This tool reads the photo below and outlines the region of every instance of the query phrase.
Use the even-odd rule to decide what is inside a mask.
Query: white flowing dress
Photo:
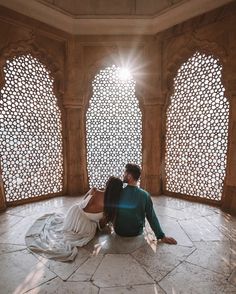
[[[25,239],[26,245],[31,251],[36,252],[50,259],[62,261],[70,261],[74,260],[78,252],[78,247],[81,247],[87,244],[95,235],[98,226],[99,230],[99,220],[103,217],[103,213],[87,213],[83,210],[87,205],[93,195],[88,195],[87,197],[82,199],[79,203],[72,206],[66,215],[56,213],[46,214],[36,220],[26,234]]]

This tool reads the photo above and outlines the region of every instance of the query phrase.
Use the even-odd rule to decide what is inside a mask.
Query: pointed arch
[[[50,195],[61,194],[64,188],[63,140],[62,105],[61,101],[63,89],[60,85],[60,72],[54,63],[45,54],[42,50],[38,50],[31,42],[20,42],[11,45],[3,50],[0,62],[1,68],[1,93],[0,97],[1,117],[0,116],[1,124],[0,135],[3,143],[1,146],[1,164],[6,200],[9,203]]]
[[[219,60],[212,55],[201,53],[197,51],[185,62],[180,66],[174,79],[173,89],[167,110],[166,117],[165,170],[165,190],[175,193],[210,199],[216,201],[220,201],[222,196],[223,186],[226,170],[226,163],[228,140],[229,102],[225,95],[225,90],[222,83],[222,66]]]
[[[104,187],[109,175],[122,176],[124,165],[128,162],[134,162],[141,165],[142,157],[142,114],[139,106],[139,102],[135,95],[135,82],[132,77],[124,80],[119,76],[120,72],[120,68],[114,65],[101,69],[92,82],[92,96],[89,102],[89,106],[86,115],[87,164],[89,186]]]

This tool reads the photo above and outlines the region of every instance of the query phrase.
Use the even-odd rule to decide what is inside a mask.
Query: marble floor
[[[201,293],[220,293],[236,293],[236,218],[224,213],[218,208],[163,196],[153,197],[153,203],[162,227],[165,233],[177,239],[178,245],[169,245],[155,242],[148,223],[146,226],[145,235],[134,238],[121,238],[114,234],[98,233],[94,240],[84,247],[80,249],[77,257],[73,262],[65,263],[48,260],[36,254],[29,252],[25,246],[24,237],[27,230],[36,219],[45,213],[60,212],[66,213],[69,207],[80,199],[79,197],[65,197],[53,198],[46,201],[9,208],[6,212],[0,214],[0,293],[48,293],[114,294],[126,294]]]

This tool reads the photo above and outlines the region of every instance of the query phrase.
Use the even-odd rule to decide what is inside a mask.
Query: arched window
[[[5,84],[0,93],[0,138],[1,142],[0,147],[1,163],[6,199],[7,202],[15,201],[62,191],[63,183],[63,169],[61,113],[57,103],[57,99],[53,92],[53,81],[44,65],[31,55],[27,54],[8,60],[4,68],[5,80]]]
[[[127,162],[132,162],[141,165],[142,151],[142,117],[138,100],[135,96],[135,82],[130,73],[114,65],[102,70],[96,75],[92,83],[93,94],[89,102],[89,107],[86,114],[87,153],[87,165],[90,187],[104,187],[105,183],[110,175],[122,176],[124,167]]]
[[[174,93],[171,97],[169,106],[167,110],[166,154],[165,156],[166,176],[166,190],[173,192],[217,200],[221,199],[225,174],[228,131],[229,103],[227,99],[224,95],[225,90],[221,82],[222,70],[219,60],[210,55],[202,54],[197,52],[179,68],[177,75],[174,80]]]

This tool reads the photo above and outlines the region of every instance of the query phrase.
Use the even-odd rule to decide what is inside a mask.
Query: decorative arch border
[[[63,162],[63,187],[62,192],[43,195],[26,199],[18,200],[10,203],[6,203],[4,188],[4,182],[0,183],[1,184],[0,197],[0,203],[4,203],[0,209],[4,209],[8,206],[13,206],[19,204],[34,202],[39,201],[43,199],[47,199],[56,196],[60,196],[65,194],[67,188],[66,163],[66,137],[65,110],[63,104],[64,87],[63,78],[63,74],[58,65],[48,53],[46,50],[40,48],[35,42],[34,34],[32,32],[31,38],[27,40],[22,40],[17,42],[13,42],[4,47],[0,51],[0,90],[4,87],[5,83],[4,66],[6,65],[6,61],[23,55],[30,54],[35,58],[36,58],[45,66],[48,71],[50,77],[54,80],[53,87],[53,92],[57,99],[57,103],[59,108],[61,112],[62,134]],[[0,181],[2,177],[1,174],[2,173],[0,164]]]
[[[0,89],[5,85],[5,79],[3,69],[6,63],[6,61],[22,55],[29,54],[38,59],[48,70],[49,74],[54,80],[54,88],[53,86],[54,93],[58,99],[59,104],[61,104],[64,91],[64,85],[62,82],[62,73],[59,68],[57,64],[53,61],[52,57],[43,49],[39,49],[39,47],[34,43],[32,38],[32,40],[22,41],[11,43],[7,46],[0,50]]]
[[[222,72],[222,81],[223,85],[226,85],[226,77],[225,79],[226,74],[225,65],[227,61],[227,54],[226,50],[215,42],[210,42],[206,40],[200,40],[195,37],[189,41],[188,45],[184,47],[181,51],[172,58],[171,62],[168,63],[167,68],[166,80],[167,88],[166,94],[168,95],[166,98],[170,97],[173,93],[174,89],[174,84],[173,82],[178,70],[182,64],[188,60],[197,51],[201,53],[204,53],[208,55],[212,55],[219,59],[220,62],[223,67]],[[170,102],[167,98],[165,103],[169,104]]]
[[[107,53],[104,53],[100,58],[90,65],[87,71],[86,78],[85,98],[84,101],[85,109],[85,113],[87,110],[89,101],[92,95],[92,82],[95,77],[99,72],[100,71],[114,64],[119,67],[122,67],[123,65],[120,59],[121,59],[120,56],[117,51],[117,47],[113,46],[107,57]],[[141,111],[143,111],[143,107],[144,103],[142,92],[139,85],[139,81],[138,77],[139,76],[134,73],[134,80],[136,81],[135,92],[135,96],[137,97]]]
[[[220,206],[223,204],[225,196],[225,181],[224,181],[222,197],[220,201],[218,201],[190,195],[186,195],[178,193],[170,192],[166,190],[165,156],[166,144],[166,125],[167,115],[166,117],[167,110],[170,104],[170,98],[174,92],[174,80],[181,65],[194,55],[193,54],[197,51],[208,55],[212,55],[219,59],[219,61],[222,66],[222,74],[221,81],[225,89],[225,95],[228,100],[230,109],[229,112],[229,127],[228,131],[227,154],[227,159],[225,180],[227,176],[228,164],[230,139],[229,134],[231,122],[231,97],[230,92],[227,88],[227,75],[226,64],[228,60],[228,54],[225,48],[221,46],[217,43],[199,39],[195,37],[190,37],[186,40],[187,44],[185,47],[171,58],[169,60],[166,69],[166,74],[164,78],[164,84],[167,89],[162,92],[165,97],[165,103],[163,108],[162,131],[163,136],[162,145],[162,166],[161,170],[162,186],[163,194],[171,196],[186,199],[196,202],[201,202],[205,203],[214,204]]]

